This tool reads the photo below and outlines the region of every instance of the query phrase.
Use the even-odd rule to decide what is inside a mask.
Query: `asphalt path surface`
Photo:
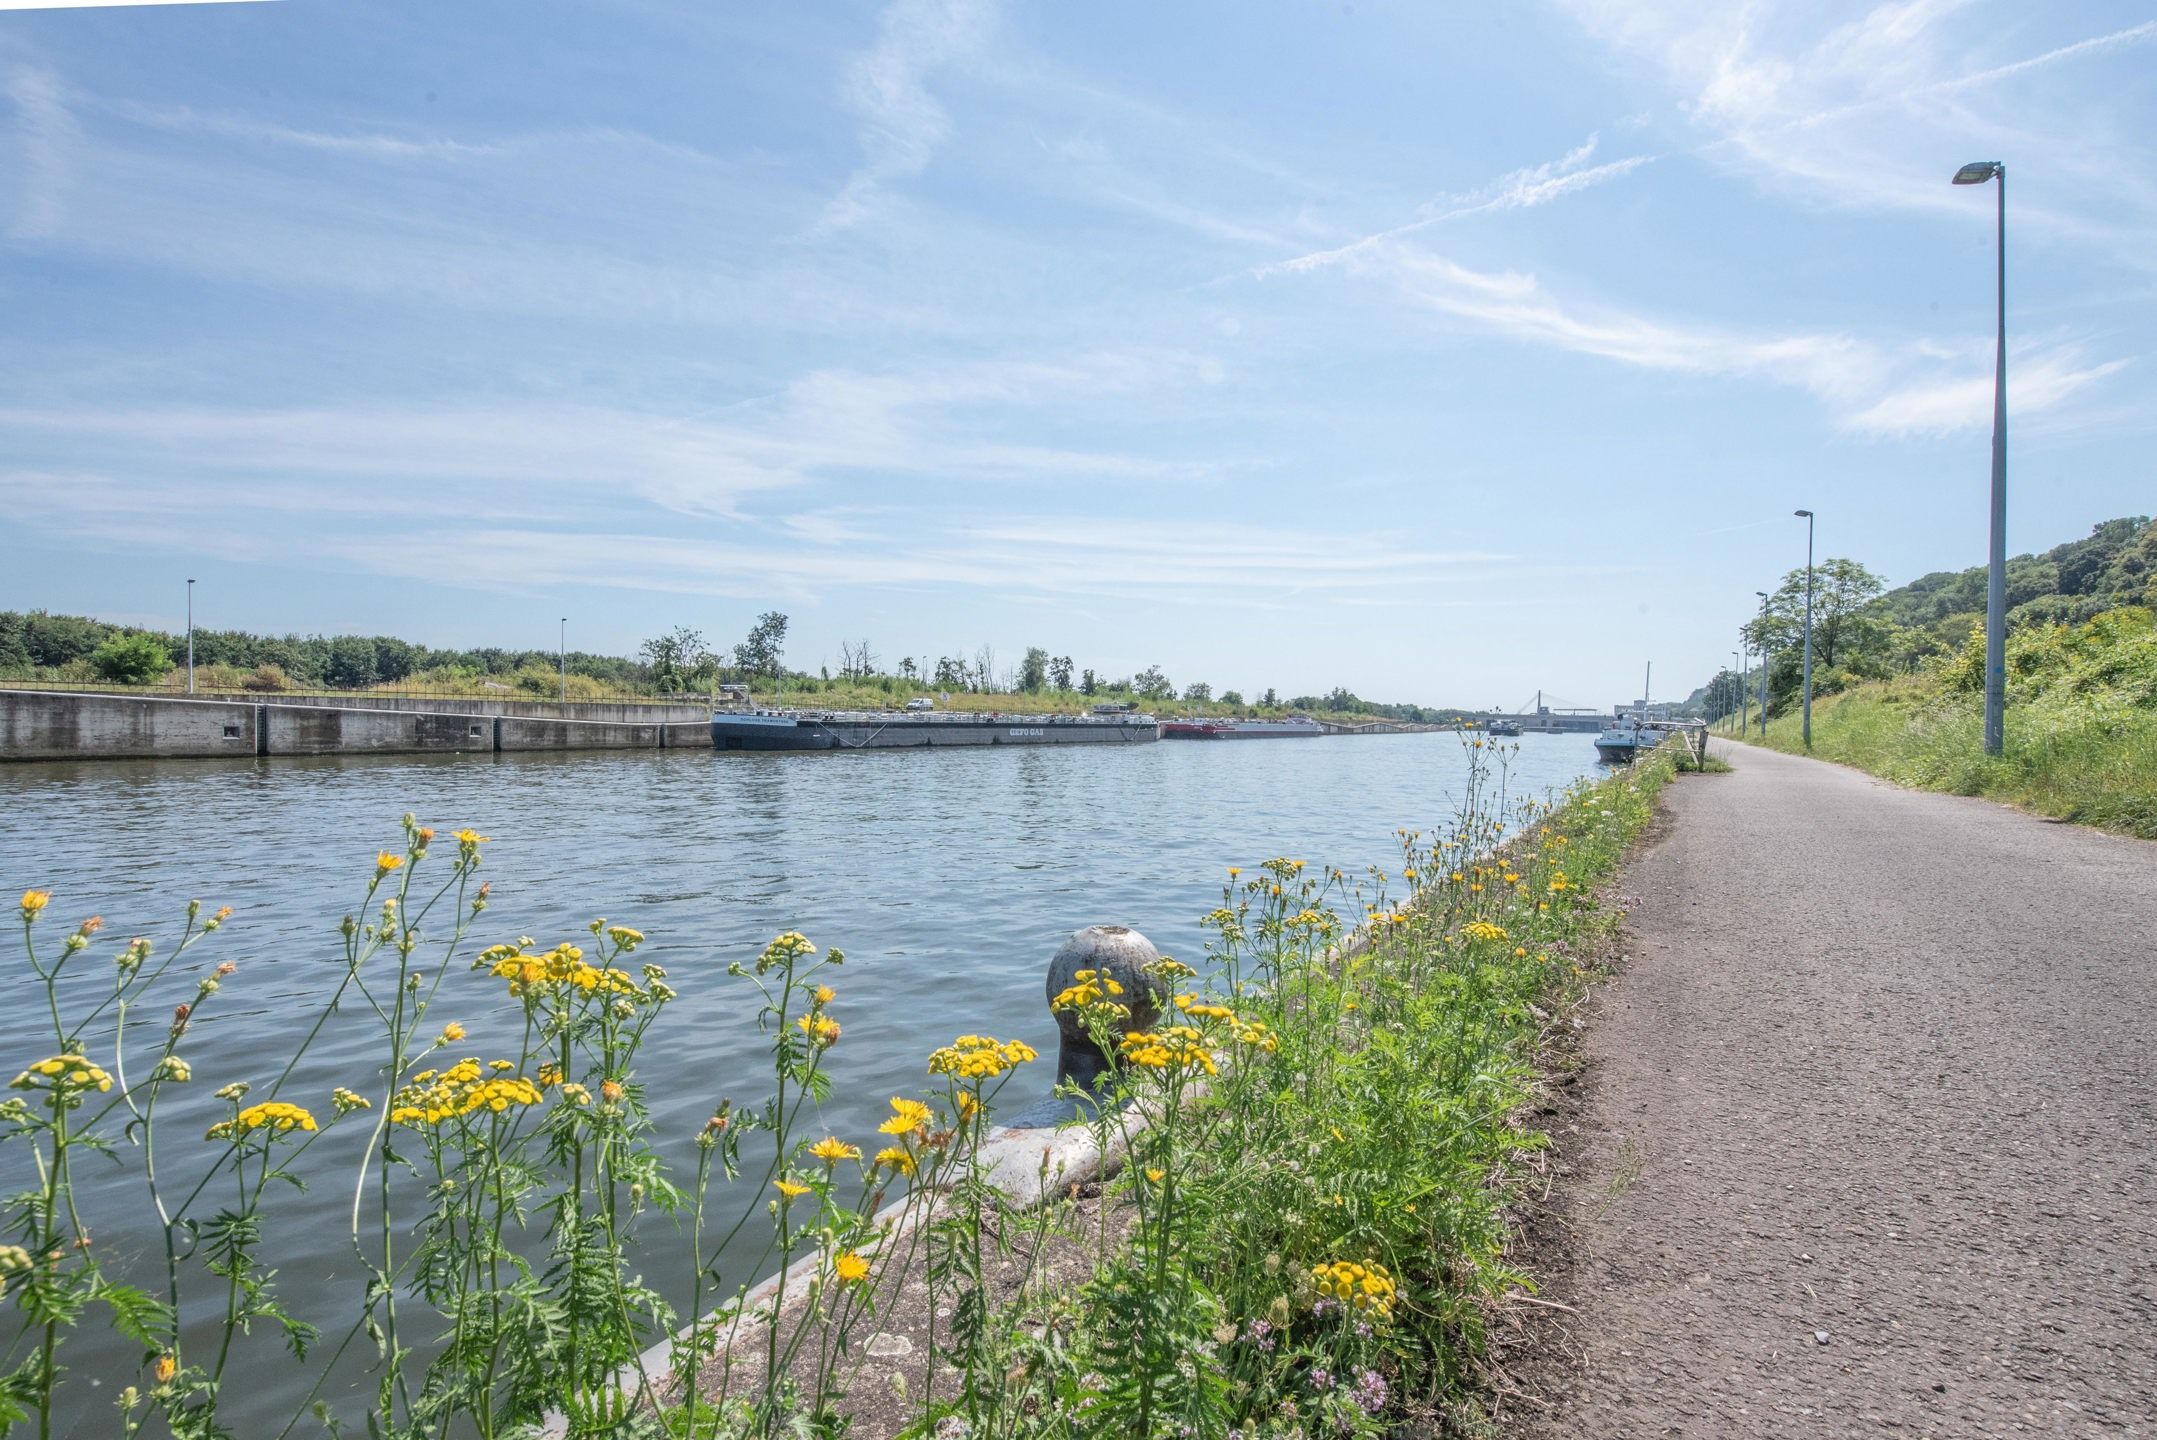
[[[1544,1232],[1557,1237],[1541,1289],[1537,1335],[1505,1428],[1522,1437],[2000,1435],[2157,1436],[2157,845],[2048,822],[1988,802],[1901,790],[1852,770],[1722,742],[1734,774],[1685,776],[1670,791],[1662,836],[1629,869],[1628,964],[1588,1009],[1583,1098],[1558,1135],[1562,1167]]]

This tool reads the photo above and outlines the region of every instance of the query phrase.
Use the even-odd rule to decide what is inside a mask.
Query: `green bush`
[[[149,636],[140,634],[122,634],[107,640],[90,653],[90,662],[98,677],[110,683],[140,685],[161,679],[172,668],[172,657],[163,645]]]

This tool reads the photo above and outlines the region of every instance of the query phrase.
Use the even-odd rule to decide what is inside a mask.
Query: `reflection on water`
[[[1455,736],[1420,736],[795,755],[660,751],[618,754],[144,762],[0,767],[0,894],[49,887],[51,944],[82,915],[102,913],[107,941],[85,956],[82,982],[108,986],[107,956],[133,934],[168,937],[187,899],[234,906],[234,919],[169,982],[180,1000],[203,969],[230,958],[240,965],[188,1038],[196,1079],[168,1134],[190,1138],[214,1118],[210,1090],[233,1079],[270,1080],[342,972],[338,918],[357,907],[377,848],[399,848],[398,817],[408,810],[443,831],[469,824],[485,834],[493,901],[467,950],[518,936],[581,940],[594,915],[641,928],[650,938],[636,958],[664,964],[679,991],[640,1067],[661,1133],[689,1167],[692,1137],[719,1097],[759,1101],[764,1076],[752,1002],[723,971],[789,927],[848,954],[833,1012],[844,1023],[824,1129],[855,1139],[873,1130],[890,1095],[919,1089],[927,1049],[963,1030],[1025,1040],[1050,1058],[1057,1047],[1043,989],[1046,960],[1067,933],[1089,923],[1127,923],[1187,961],[1204,957],[1198,918],[1217,902],[1225,868],[1284,854],[1355,873],[1395,861],[1395,827],[1430,827],[1449,812],[1466,768]],[[322,1182],[279,1200],[270,1222],[286,1302],[336,1340],[356,1310],[361,1279],[346,1238],[358,1133],[333,1135],[307,1161]],[[375,1031],[350,1012],[330,1026],[289,1097],[323,1105],[332,1084],[369,1090]],[[140,1178],[118,1170],[89,1183],[100,1243],[121,1266],[155,1258]],[[465,1022],[474,1054],[515,1053],[516,1013],[499,986],[455,968],[436,1017]],[[245,1432],[293,1413],[306,1382],[261,1336],[232,1419]],[[72,1356],[84,1434],[109,1426],[103,1399],[131,1377],[137,1354],[85,1331]],[[1512,785],[1526,793],[1562,785],[1595,767],[1589,736],[1526,736],[1511,755]],[[38,1009],[18,1003],[0,1013],[1,1065],[47,1053]],[[1048,1090],[1047,1061],[1024,1069],[1005,1097],[1020,1105]],[[0,1185],[21,1188],[29,1161],[0,1150]],[[651,1277],[679,1300],[687,1276]],[[662,1228],[656,1246],[671,1256],[681,1243]],[[95,1398],[83,1381],[113,1376]]]

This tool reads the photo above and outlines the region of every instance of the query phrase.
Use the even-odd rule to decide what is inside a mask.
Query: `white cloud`
[[[1668,373],[1753,378],[1802,390],[1818,399],[1844,428],[1875,435],[1942,433],[1986,423],[1989,404],[1989,367],[1983,380],[1984,406],[1970,408],[1970,351],[1923,341],[1900,345],[1834,331],[1763,333],[1660,318],[1621,308],[1566,302],[1528,273],[1477,271],[1415,244],[1387,241],[1359,246],[1335,262],[1348,273],[1386,285],[1407,302],[1509,339]],[[2013,390],[2018,413],[2042,412],[2120,369],[2125,362],[2081,364],[2071,350],[2055,343],[2017,360]]]
[[[1591,135],[1583,144],[1554,161],[1516,170],[1465,194],[1441,196],[1421,207],[1419,219],[1345,243],[1261,267],[1257,275],[1307,271],[1341,263],[1364,251],[1455,220],[1481,214],[1540,207],[1569,194],[1618,179],[1653,161],[1653,155],[1633,156],[1591,167],[1586,164],[1598,147],[1599,137]]]
[[[1846,427],[1859,432],[1900,435],[1941,435],[1988,428],[1991,421],[1995,379],[1988,362],[1980,372],[1959,378],[1918,381],[1893,391],[1844,420]],[[2125,368],[2126,360],[2080,365],[2070,352],[2056,352],[2011,357],[2008,390],[2011,427],[2018,416],[2052,409],[2074,393]]]
[[[865,160],[826,209],[820,223],[825,230],[843,228],[861,221],[890,182],[920,175],[952,131],[948,114],[928,88],[929,77],[941,68],[971,55],[985,40],[995,13],[991,0],[895,0],[880,17],[878,42],[846,66],[841,99],[864,121],[861,140]]]
[[[16,182],[19,187],[14,215],[5,232],[14,239],[40,239],[57,234],[63,225],[74,171],[74,157],[81,140],[80,129],[65,103],[60,83],[50,72],[25,65],[8,66],[0,85],[16,112]]]
[[[1972,0],[1890,0],[1845,23],[1820,26],[1811,10],[1740,5],[1704,9],[1688,0],[1559,0],[1589,34],[1658,70],[1705,139],[1702,156],[1733,174],[1817,205],[1967,213],[1967,197],[1952,192],[1946,177],[1964,160],[2005,156],[2034,182],[2016,200],[2016,224],[2103,247],[2138,265],[2151,263],[2147,236],[2157,217],[2142,135],[2111,133],[2108,113],[2073,88],[2071,61],[2157,41],[2157,20],[2056,45],[2035,54],[1985,63],[1972,58],[1997,49],[2000,37],[2070,13],[2039,8],[2012,29],[1974,11]],[[2029,103],[2029,85],[2049,84],[2041,104]]]
[[[1081,354],[1058,361],[975,361],[886,374],[821,369],[801,375],[772,396],[731,407],[722,415],[649,412],[542,399],[490,405],[381,404],[272,408],[57,406],[0,408],[0,435],[17,455],[41,446],[81,464],[134,468],[184,481],[255,486],[263,476],[287,477],[306,494],[328,480],[427,496],[454,485],[464,505],[497,513],[525,513],[534,506],[604,509],[629,495],[678,514],[738,518],[750,497],[854,477],[934,477],[944,484],[1034,485],[1083,478],[1100,481],[1193,479],[1209,467],[1105,448],[1080,449],[1001,438],[1018,417],[1037,417],[1106,397],[1149,396],[1213,382],[1219,372],[1210,357],[1182,352],[1133,350]]]

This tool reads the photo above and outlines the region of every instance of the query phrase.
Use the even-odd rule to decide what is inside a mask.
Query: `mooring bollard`
[[[1074,932],[1059,948],[1048,965],[1046,996],[1051,1000],[1075,983],[1076,972],[1087,969],[1116,982],[1124,992],[1116,1000],[1130,1011],[1119,1027],[1124,1033],[1152,1028],[1171,993],[1167,983],[1144,969],[1161,958],[1155,946],[1137,931],[1120,925],[1094,925]],[[1088,1090],[1096,1089],[1108,1069],[1108,1060],[1086,1032],[1076,1011],[1065,1010],[1055,1013],[1060,1035],[1057,1078],[1059,1085],[1069,1080]]]

